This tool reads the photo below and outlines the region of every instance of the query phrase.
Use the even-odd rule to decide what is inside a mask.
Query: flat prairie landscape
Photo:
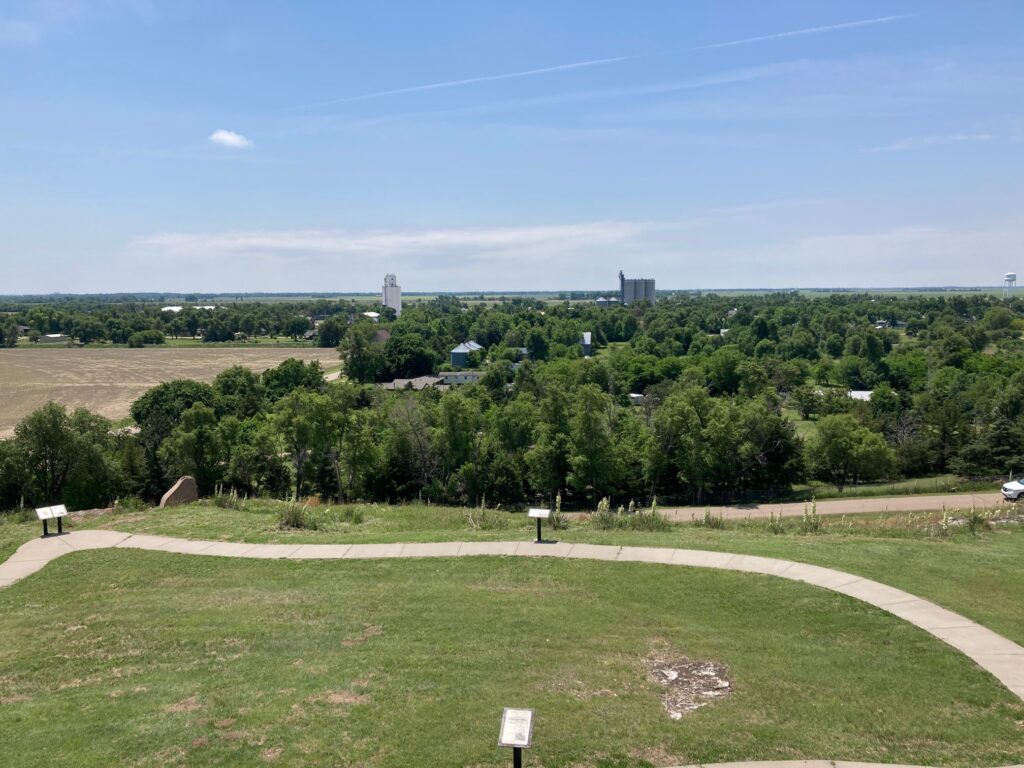
[[[210,381],[222,370],[235,365],[242,365],[258,372],[274,366],[291,357],[307,362],[317,360],[326,366],[337,362],[337,354],[334,349],[273,347],[268,345],[260,348],[141,348],[106,348],[0,349],[0,437],[10,437],[20,419],[52,399],[71,408],[84,407],[113,420],[123,419],[129,415],[130,404],[148,389],[165,381],[183,378]]]

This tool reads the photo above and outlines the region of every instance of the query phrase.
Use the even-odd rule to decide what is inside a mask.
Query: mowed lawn
[[[115,421],[127,417],[130,404],[151,387],[169,380],[182,378],[210,381],[223,370],[234,365],[243,365],[258,372],[277,365],[291,356],[306,362],[319,359],[325,366],[337,363],[336,350],[315,348],[295,349],[268,342],[245,348],[194,348],[152,347],[136,349],[126,348],[28,348],[0,349],[0,438],[10,436],[21,419],[50,400],[62,403],[70,408],[84,407]]]
[[[969,660],[918,629],[847,597],[770,577],[655,565],[488,557],[462,559],[307,562],[240,560],[108,549],[63,556],[40,572],[0,592],[0,754],[6,764],[25,766],[189,765],[508,766],[510,753],[495,746],[502,706],[536,708],[535,743],[526,764],[541,766],[642,766],[753,759],[821,758],[957,766],[993,766],[1024,762],[1024,705]],[[685,657],[723,662],[736,692],[676,722],[662,710],[660,686],[646,680],[645,659]]]
[[[794,560],[843,570],[900,588],[969,617],[1024,646],[1024,525],[993,522],[991,528],[973,535],[963,526],[951,527],[948,536],[936,535],[942,512],[821,518],[821,533],[801,534],[799,520],[784,520],[784,533],[772,533],[765,522],[727,522],[722,530],[683,522],[663,531],[595,530],[586,522],[571,522],[567,530],[552,531],[545,526],[545,536],[566,541],[615,545],[654,546],[717,550]],[[222,508],[208,502],[162,510],[128,511],[93,517],[73,525],[196,539],[273,543],[373,543],[462,540],[529,540],[535,536],[534,522],[519,514],[425,505],[361,505],[309,507],[320,530],[281,530],[276,521],[281,502],[255,500],[244,502],[244,509]],[[0,557],[6,557],[27,538],[38,534],[38,524],[0,525]]]

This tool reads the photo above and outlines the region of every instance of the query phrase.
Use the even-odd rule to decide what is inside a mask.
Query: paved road
[[[309,545],[202,541],[110,531],[86,530],[26,542],[0,568],[0,587],[6,587],[42,569],[47,563],[63,555],[86,549],[121,548],[150,550],[191,555],[295,560],[316,559],[356,559],[491,556],[549,557],[701,567],[768,575],[809,584],[864,601],[912,624],[959,650],[996,678],[1015,695],[1024,701],[1024,647],[966,618],[912,594],[849,573],[793,561],[713,551],[644,547],[614,546],[561,542],[534,543],[524,541]]]
[[[888,497],[831,499],[818,501],[816,507],[818,515],[847,515],[867,513],[931,511],[944,509],[968,511],[973,505],[979,509],[991,509],[1005,503],[999,492],[987,493],[912,495]],[[712,514],[730,520],[757,519],[768,518],[771,513],[785,517],[798,517],[803,514],[805,506],[803,502],[793,503],[775,503],[743,505],[713,506],[709,508]],[[706,507],[676,507],[659,509],[661,513],[673,521],[687,521],[703,518]]]

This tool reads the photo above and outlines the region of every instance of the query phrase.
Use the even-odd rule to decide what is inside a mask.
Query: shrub
[[[284,504],[280,509],[278,513],[278,528],[283,530],[288,529],[294,529],[317,530],[319,527],[319,521],[308,513],[308,508],[296,501],[291,501]]]
[[[724,517],[720,514],[717,516],[712,515],[710,508],[706,506],[703,517],[697,524],[707,528],[716,529],[723,529],[726,527]]]
[[[114,512],[135,512],[144,510],[149,508],[149,504],[141,498],[134,496],[118,497],[114,502],[113,506]]]
[[[800,532],[806,534],[818,534],[822,529],[821,520],[816,508],[816,501],[813,497],[809,506],[805,503],[800,523]]]
[[[150,329],[149,330],[139,331],[130,335],[127,341],[128,346],[134,348],[140,348],[149,345],[158,344],[165,344],[165,336],[160,330]]]
[[[549,519],[549,523],[552,530],[564,530],[568,528],[569,524],[568,520],[561,510],[561,495],[560,492],[556,494],[555,507]]]
[[[671,529],[671,523],[657,511],[657,501],[655,497],[648,509],[636,510],[634,502],[630,501],[630,512],[625,519],[626,523],[631,530],[658,531],[663,531]]]
[[[489,509],[483,506],[476,509],[468,509],[466,512],[467,522],[471,530],[504,530],[510,527],[510,518],[508,513]]]
[[[611,511],[609,498],[605,497],[598,504],[597,509],[591,516],[592,527],[597,530],[612,530],[618,527],[618,522],[616,514]]]
[[[979,511],[973,504],[970,513],[966,519],[966,524],[972,535],[977,536],[979,532],[991,529],[991,524],[987,515],[984,511]]]
[[[221,508],[234,509],[236,510],[243,509],[245,505],[245,500],[239,497],[237,492],[233,487],[228,493],[224,493],[222,486],[218,486],[212,498],[214,505]]]

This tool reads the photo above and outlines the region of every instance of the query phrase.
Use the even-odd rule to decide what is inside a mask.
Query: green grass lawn
[[[495,746],[502,706],[536,708],[535,746],[526,758],[530,765],[620,767],[754,759],[825,758],[955,766],[993,766],[1024,762],[1024,705],[964,657],[916,628],[845,596],[769,577],[655,565],[504,558],[345,562],[258,561],[105,550],[69,555],[0,593],[0,751],[21,766],[189,765],[496,766],[509,764],[511,755]],[[662,711],[659,686],[645,679],[645,659],[686,657],[726,664],[735,693],[676,722]]]
[[[688,523],[669,526],[666,531],[594,530],[588,522],[572,522],[567,530],[549,531],[545,535],[567,541],[618,545],[659,546],[716,550],[783,558],[840,569],[901,588],[971,618],[1024,645],[1024,525],[997,525],[974,536],[963,527],[951,529],[950,536],[938,536],[939,514],[915,513],[822,518],[819,534],[801,534],[799,520],[784,520],[784,533],[772,534],[764,522],[726,523],[722,530]],[[373,543],[464,540],[531,540],[536,529],[526,515],[435,506],[338,505],[310,508],[320,530],[281,530],[277,525],[281,502],[250,500],[240,509],[222,508],[208,502],[174,508],[110,513],[71,523],[70,527],[107,529],[187,538],[265,543]],[[6,559],[22,542],[39,535],[39,523],[0,523],[0,558]]]

